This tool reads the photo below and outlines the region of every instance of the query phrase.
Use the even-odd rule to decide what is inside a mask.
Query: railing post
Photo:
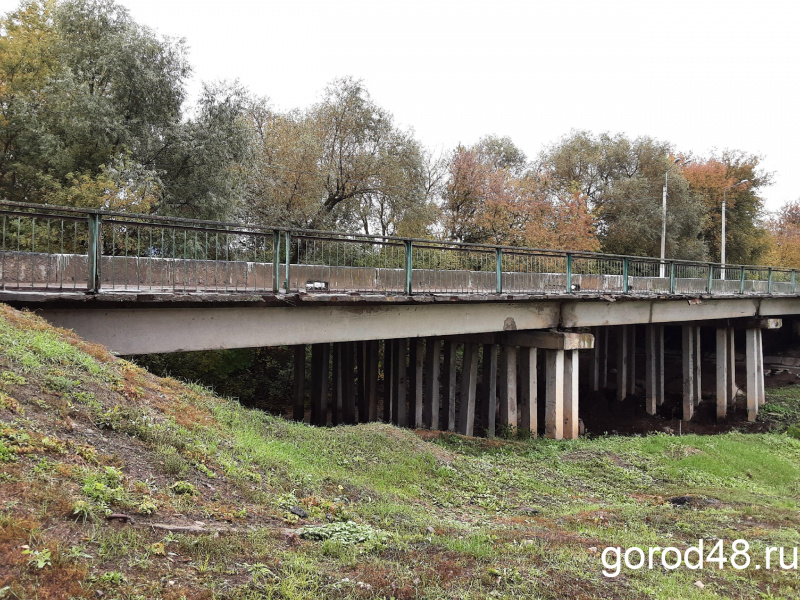
[[[285,233],[285,289],[287,294],[289,293],[289,289],[290,275],[289,271],[290,269],[290,234],[288,230]]]
[[[405,247],[406,258],[405,265],[405,295],[412,295],[412,269],[413,271],[412,255],[413,249],[411,240],[405,240]]]
[[[713,278],[713,264],[709,264],[708,267],[707,293],[711,294],[712,292]]]
[[[101,262],[102,250],[101,227],[101,217],[99,213],[90,212],[88,215],[88,245],[87,249],[88,269],[88,275],[87,288],[90,293],[96,293],[100,291],[101,285]]]
[[[571,283],[572,279],[572,253],[568,252],[566,254],[566,293],[572,293],[572,287]],[[627,283],[627,276],[626,281]]]
[[[502,248],[496,248],[496,292],[500,295],[502,292]]]
[[[743,265],[740,270],[740,294],[744,296],[745,290],[745,268]]]
[[[675,270],[675,263],[670,261],[670,294],[675,294],[676,285]]]
[[[280,290],[280,277],[281,255],[281,247],[280,230],[274,231],[273,248],[273,293],[278,294]]]
[[[773,272],[773,271],[772,267],[768,267],[768,294],[772,294]]]
[[[629,262],[627,257],[623,257],[623,293],[628,293],[629,289],[629,279],[628,275],[629,271]]]

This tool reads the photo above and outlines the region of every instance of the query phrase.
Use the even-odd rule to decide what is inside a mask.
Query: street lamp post
[[[676,158],[671,166],[665,171],[665,183],[662,189],[662,228],[661,237],[660,260],[660,277],[664,278],[665,276],[666,234],[667,208],[668,177],[669,172],[680,164],[687,165],[692,161],[684,161],[680,158]]]
[[[725,279],[726,247],[726,195],[728,190],[739,186],[748,183],[750,179],[745,179],[725,188],[723,192],[723,197],[721,215],[721,245],[720,249],[721,275],[721,279]]]

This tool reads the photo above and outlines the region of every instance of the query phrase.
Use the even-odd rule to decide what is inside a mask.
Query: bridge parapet
[[[4,290],[77,291],[97,292],[101,290],[287,293],[292,292],[353,292],[398,295],[449,293],[462,294],[578,294],[582,293],[684,295],[797,295],[796,270],[761,266],[728,265],[601,254],[303,230],[173,218],[0,201],[2,233],[0,240],[0,285]]]

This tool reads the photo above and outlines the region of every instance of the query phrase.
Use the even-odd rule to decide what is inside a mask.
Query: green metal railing
[[[133,214],[87,209],[0,201],[0,289],[48,291],[108,291],[181,293],[240,292],[275,294],[286,292],[339,292],[396,295],[448,293],[453,294],[524,294],[535,295],[597,293],[675,295],[793,295],[797,293],[796,270],[761,266],[732,265],[613,255],[295,229]]]

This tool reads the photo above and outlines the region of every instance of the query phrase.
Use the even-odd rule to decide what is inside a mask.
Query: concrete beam
[[[774,317],[800,313],[800,298],[715,298],[689,304],[686,300],[660,299],[621,299],[614,302],[589,298],[582,300],[553,300],[537,298],[522,302],[436,302],[404,304],[387,300],[351,305],[327,304],[294,306],[253,306],[231,301],[229,306],[205,306],[198,300],[198,307],[177,303],[171,308],[168,301],[147,302],[132,295],[125,308],[110,308],[86,303],[77,308],[41,308],[36,311],[53,324],[75,330],[84,339],[104,345],[121,354],[133,354],[322,343],[329,342],[474,334],[504,331],[511,325],[520,331],[646,323],[675,323],[761,316]]]
[[[517,331],[498,333],[496,337],[498,343],[513,346],[533,347],[537,348],[559,350],[575,350],[592,349],[594,345],[594,336],[589,333],[559,332],[550,331]]]
[[[579,373],[578,350],[569,350],[564,352],[564,430],[563,434],[565,439],[577,439],[579,435]]]
[[[648,415],[655,415],[657,410],[657,394],[656,389],[658,377],[657,367],[658,361],[658,355],[657,344],[658,338],[656,330],[658,326],[654,325],[645,325],[645,397],[646,411]]]
[[[427,338],[426,343],[426,351],[424,373],[425,379],[425,383],[423,411],[423,419],[424,425],[432,430],[439,430],[439,414],[440,408],[439,393],[439,380],[441,357],[441,351],[442,343],[440,339],[434,338]]]
[[[392,341],[393,347],[392,357],[393,361],[393,389],[392,422],[396,425],[405,427],[409,424],[407,408],[407,340],[403,338]]]
[[[517,426],[517,363],[518,351],[516,346],[501,346],[499,364],[498,391],[498,397],[500,412],[500,426],[515,430]]]
[[[520,380],[519,399],[521,410],[519,429],[529,431],[532,437],[537,437],[538,427],[538,394],[537,349],[530,347],[521,347],[520,351],[519,360]]]
[[[312,345],[312,374],[311,423],[314,425],[323,426],[327,425],[329,374],[330,348],[330,344],[324,343]]]
[[[293,419],[296,421],[303,421],[305,416],[305,387],[306,345],[298,345],[294,347],[294,353],[293,376],[294,380],[293,391],[294,402],[293,411]]]
[[[694,326],[693,329],[694,351],[694,376],[693,378],[694,390],[693,394],[695,406],[699,405],[702,399],[701,395],[702,391],[702,387],[701,383],[702,379],[702,362],[701,339],[701,328],[698,326]]]
[[[763,358],[761,355],[759,338],[762,330],[754,328],[746,330],[746,347],[745,352],[747,383],[747,407],[748,421],[753,422],[756,420],[760,403],[760,394],[761,386],[759,383],[759,375],[763,375]]]
[[[628,325],[628,342],[629,346],[628,357],[629,362],[627,372],[628,382],[627,387],[629,394],[636,394],[636,325]]]
[[[546,350],[545,354],[546,392],[545,417],[545,437],[553,439],[563,439],[564,413],[564,350]]]
[[[728,373],[729,363],[728,352],[729,348],[727,327],[718,327],[716,330],[716,414],[717,420],[723,420],[727,417],[728,395]]]
[[[497,392],[498,352],[498,346],[494,344],[487,344],[483,346],[483,368],[481,392],[480,411],[481,423],[483,430],[483,436],[494,439],[496,432]]]
[[[687,422],[693,418],[695,404],[694,397],[695,388],[694,381],[695,371],[694,367],[695,357],[694,353],[695,349],[694,331],[694,327],[685,324],[682,328],[682,357],[683,379],[683,420]]]
[[[478,349],[477,345],[467,343],[464,347],[463,363],[462,367],[461,396],[459,410],[459,433],[469,436],[474,435],[474,422],[476,403],[477,371],[478,369]]]
[[[416,429],[424,427],[423,414],[423,376],[424,354],[424,340],[420,338],[410,340],[409,375],[409,389],[411,393],[410,406],[412,408],[413,425]]]
[[[622,325],[617,327],[617,375],[616,379],[617,393],[617,401],[623,401],[628,395],[628,376],[629,356],[630,346],[629,348],[628,337],[629,330],[627,325]]]
[[[444,348],[444,370],[443,374],[444,390],[442,405],[442,417],[441,427],[448,431],[455,431],[456,421],[455,422],[456,410],[455,404],[456,394],[456,378],[457,346],[456,342],[450,341],[446,341]]]
[[[665,352],[664,331],[664,325],[659,324],[655,326],[657,359],[656,357],[656,397],[658,406],[663,405],[665,400],[665,373],[664,356]]]

